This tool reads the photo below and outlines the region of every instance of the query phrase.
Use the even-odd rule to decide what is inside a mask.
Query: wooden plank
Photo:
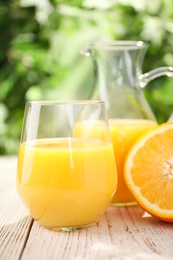
[[[32,224],[32,220],[29,216],[20,199],[17,193],[15,185],[16,169],[16,157],[0,157],[0,260],[12,260],[19,259],[24,247]]]
[[[52,259],[50,260],[59,259],[139,259],[173,259],[173,228],[172,224],[163,223],[145,214],[141,208],[137,206],[132,206],[134,207],[108,208],[106,213],[101,219],[98,224],[87,229],[69,233],[58,232],[58,233],[51,231],[45,229],[38,224],[34,222],[26,247],[22,256],[22,260],[37,259]]]

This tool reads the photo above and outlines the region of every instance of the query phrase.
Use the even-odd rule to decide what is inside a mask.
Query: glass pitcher
[[[117,165],[118,177],[118,186],[117,191],[112,201],[112,205],[123,206],[136,204],[135,200],[126,186],[123,175],[123,166],[126,155],[134,142],[144,133],[155,127],[157,123],[156,119],[151,109],[144,96],[143,89],[147,84],[150,81],[160,76],[166,75],[173,77],[173,68],[169,67],[163,67],[155,69],[143,75],[141,70],[144,57],[149,45],[141,41],[112,41],[110,42],[94,42],[88,45],[79,52],[84,55],[92,58],[94,70],[94,86],[92,94],[89,98],[94,99],[100,99],[105,101],[114,148],[114,153]]]

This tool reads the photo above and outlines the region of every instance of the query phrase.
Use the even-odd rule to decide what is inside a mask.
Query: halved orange
[[[143,208],[146,211],[157,218],[167,222],[173,222],[173,123],[165,123],[152,130],[144,135],[139,139],[135,143],[127,155],[126,160],[124,166],[124,177],[127,185],[136,200]]]

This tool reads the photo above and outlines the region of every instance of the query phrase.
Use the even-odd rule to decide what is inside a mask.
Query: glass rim
[[[81,105],[94,104],[92,105],[99,104],[103,104],[106,102],[102,100],[88,100],[82,99],[84,100],[42,100],[32,101],[28,101],[27,100],[26,105],[43,105],[47,106],[54,105]]]
[[[117,49],[139,49],[146,48],[150,45],[147,43],[142,41],[124,40],[112,40],[108,41],[96,41],[88,44],[88,45],[91,49],[93,47],[97,49]]]

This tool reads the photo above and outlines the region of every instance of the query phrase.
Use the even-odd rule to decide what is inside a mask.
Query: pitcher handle
[[[139,84],[141,88],[145,88],[146,85],[152,80],[161,76],[164,76],[173,77],[173,67],[159,67],[161,68],[157,68],[150,71],[139,76]]]

